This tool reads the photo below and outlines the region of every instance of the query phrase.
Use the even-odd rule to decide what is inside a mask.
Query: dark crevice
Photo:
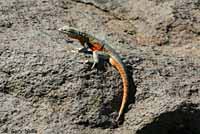
[[[107,14],[108,14],[113,17],[117,20],[118,20],[122,21],[127,20],[127,19],[119,17],[115,14],[110,12],[109,10],[105,9],[102,8],[98,6],[91,2],[86,2],[79,0],[74,0],[73,2],[79,3],[87,5],[94,7],[99,10]]]
[[[109,10],[100,8],[100,7],[91,2],[86,2],[79,0],[74,0],[75,2],[84,4],[92,6],[102,11],[103,12],[109,13]]]
[[[174,111],[161,114],[159,117],[155,118],[153,122],[147,125],[138,131],[137,130],[137,134],[199,134],[200,132],[199,123],[200,125],[200,110],[196,104],[184,104],[178,108]]]

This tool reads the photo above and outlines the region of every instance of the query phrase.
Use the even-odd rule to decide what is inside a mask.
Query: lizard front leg
[[[89,54],[87,55],[92,55],[92,51],[89,51],[88,48],[82,47],[84,48],[79,49],[78,52],[80,53]]]
[[[99,56],[98,51],[93,51],[93,64],[91,68],[92,70],[94,68],[97,63],[98,65],[100,58],[99,60]]]

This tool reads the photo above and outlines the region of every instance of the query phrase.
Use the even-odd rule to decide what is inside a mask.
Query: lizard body
[[[127,103],[128,97],[128,92],[129,84],[128,75],[126,67],[117,53],[108,45],[104,42],[98,39],[91,35],[80,31],[74,28],[65,26],[64,27],[59,29],[59,31],[67,35],[68,37],[79,40],[79,41],[83,46],[84,48],[88,48],[93,51],[94,62],[93,67],[98,61],[98,54],[99,52],[103,53],[107,55],[109,59],[109,63],[117,69],[120,74],[121,77],[123,82],[123,95],[121,105],[118,114],[117,120],[119,120],[121,117],[124,111],[125,107]]]

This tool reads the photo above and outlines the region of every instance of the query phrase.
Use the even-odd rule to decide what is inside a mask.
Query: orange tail
[[[125,69],[119,62],[112,58],[110,58],[109,61],[119,72],[122,79],[123,85],[123,95],[121,104],[120,109],[118,113],[117,121],[119,120],[122,115],[124,111],[124,109],[128,99],[128,87],[129,85],[128,81],[128,77]]]

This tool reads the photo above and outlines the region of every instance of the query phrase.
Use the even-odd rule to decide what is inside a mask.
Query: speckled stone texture
[[[199,0],[92,0],[0,0],[0,133],[18,133],[59,134],[173,134],[179,133],[184,134],[200,134],[200,112],[200,4]],[[124,119],[118,124],[114,121],[120,106],[122,91],[122,82],[118,72],[113,67],[106,63],[102,69],[91,69],[91,64],[86,64],[81,62],[91,57],[76,52],[81,46],[76,40],[70,40],[56,30],[65,25],[73,26],[83,31],[85,31],[106,42],[119,53],[128,69],[131,86],[130,87],[129,102],[125,112]]]

